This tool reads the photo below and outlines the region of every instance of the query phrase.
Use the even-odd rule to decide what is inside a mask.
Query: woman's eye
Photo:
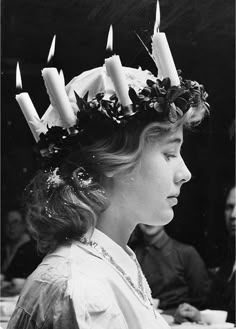
[[[178,156],[176,154],[170,153],[164,153],[165,158],[168,160],[170,160],[171,158],[175,158]]]

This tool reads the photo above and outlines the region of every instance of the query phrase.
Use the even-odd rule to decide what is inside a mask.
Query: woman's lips
[[[178,202],[178,201],[177,197],[172,196],[174,197],[169,197],[167,198],[171,206],[175,206]]]

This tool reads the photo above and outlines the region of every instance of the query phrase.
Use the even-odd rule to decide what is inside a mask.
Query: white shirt
[[[95,229],[91,239],[92,243],[88,244],[77,241],[69,242],[48,255],[28,279],[22,291],[15,310],[9,324],[11,328],[26,328],[30,324],[32,328],[44,328],[63,329],[67,328],[92,329],[169,329],[168,325],[158,312],[154,311],[149,299],[151,299],[150,290],[146,281],[139,271],[137,265],[136,257],[129,247],[126,247],[126,251],[99,230]],[[143,286],[144,298],[138,294],[139,284]]]
[[[70,284],[70,293],[74,302],[74,305],[79,328],[84,329],[91,328],[128,329],[155,329],[164,329],[169,327],[165,321],[157,311],[154,315],[153,306],[148,302],[143,301],[118,269],[91,246],[78,243],[71,245],[70,255],[72,262],[72,278]],[[138,272],[134,257],[136,257],[129,247],[126,248],[127,253],[117,244],[111,239],[99,230],[95,230],[91,239],[106,250],[115,262],[131,279],[136,286],[138,285]],[[147,291],[150,287],[145,287]],[[148,285],[145,280],[144,284]]]

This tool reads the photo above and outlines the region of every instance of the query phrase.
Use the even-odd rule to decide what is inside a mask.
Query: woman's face
[[[6,232],[8,239],[12,241],[17,241],[21,238],[25,231],[25,225],[21,215],[18,211],[12,210],[11,212],[10,210],[7,216],[6,231]]]
[[[152,225],[164,225],[171,221],[173,217],[173,208],[178,202],[177,198],[179,194],[182,184],[190,180],[191,175],[181,156],[180,151],[183,140],[183,131],[181,126],[177,131],[166,136],[160,141],[153,144],[149,144],[145,147],[141,156],[141,160],[132,176],[128,181],[123,191],[123,199],[124,205],[130,209],[138,223],[142,223]]]

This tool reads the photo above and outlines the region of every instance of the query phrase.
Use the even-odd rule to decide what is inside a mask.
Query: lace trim
[[[103,259],[109,263],[120,275],[126,283],[131,289],[140,300],[141,298],[142,304],[143,302],[146,307],[151,307],[153,311],[155,317],[157,318],[157,312],[154,308],[152,302],[151,291],[148,284],[146,279],[142,272],[141,268],[136,258],[133,258],[134,261],[136,265],[138,272],[138,287],[136,286],[130,277],[130,276],[126,274],[126,273],[121,266],[116,263],[114,259],[107,251],[107,250],[96,242],[83,237],[80,241],[82,243],[86,245],[91,247],[97,251],[99,255],[101,255]]]

